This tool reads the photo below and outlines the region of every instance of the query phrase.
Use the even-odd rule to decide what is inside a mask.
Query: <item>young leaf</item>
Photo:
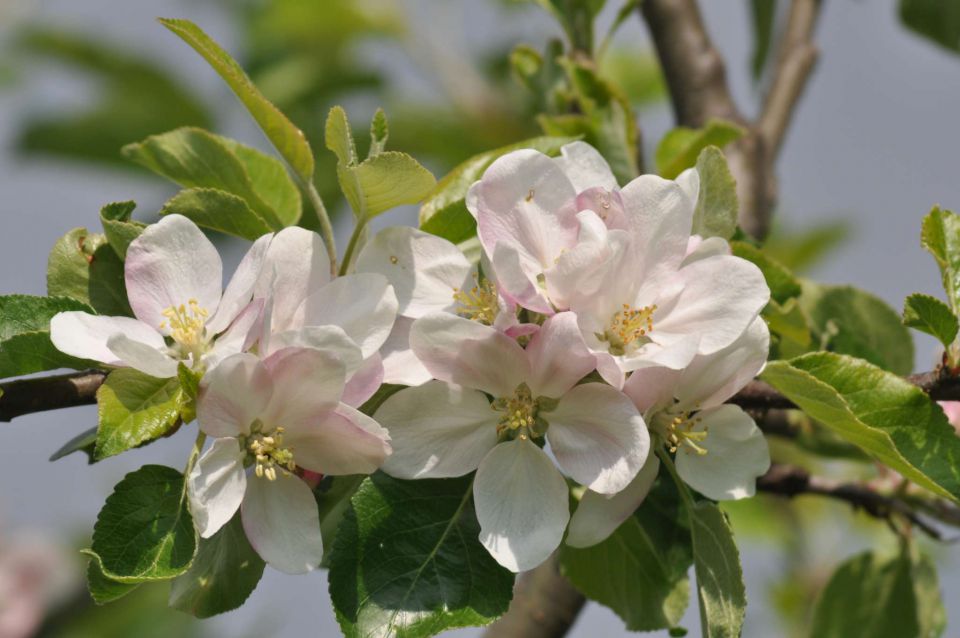
[[[92,312],[91,308],[82,302],[68,297],[41,297],[25,295],[0,295],[0,378],[11,377],[60,368],[72,368],[79,369],[97,366],[94,363],[69,356],[56,349],[49,340],[49,322],[51,317],[59,312],[76,310]]]
[[[48,295],[70,297],[87,304],[100,314],[116,316],[133,316],[126,294],[123,263],[116,253],[107,243],[104,234],[90,234],[85,228],[76,228],[61,237],[54,246],[48,258],[47,287]]]
[[[563,545],[560,562],[562,572],[573,585],[590,599],[609,607],[623,619],[629,631],[652,631],[677,626],[689,603],[689,581],[687,575],[693,560],[689,524],[685,510],[672,481],[661,479],[647,497],[637,512],[621,525],[610,538],[597,545],[582,549]]]
[[[761,376],[812,417],[847,441],[856,445],[875,459],[921,486],[944,497],[960,502],[960,441],[940,408],[920,389],[901,378],[860,359],[826,352],[806,354],[790,361],[770,361]]]
[[[327,149],[333,152],[336,156],[339,164],[346,166],[354,166],[358,161],[358,155],[347,115],[344,109],[339,106],[335,106],[330,109],[325,125],[325,142]]]
[[[189,188],[181,191],[166,202],[160,212],[161,215],[180,214],[190,219],[200,226],[246,239],[253,240],[273,230],[257,213],[254,212],[243,198],[224,191],[210,188]]]
[[[730,245],[733,254],[754,263],[763,273],[768,286],[771,292],[771,297],[776,303],[785,304],[791,299],[800,295],[803,290],[799,280],[785,267],[765,252],[745,242],[733,241]]]
[[[87,552],[98,558],[104,577],[124,583],[134,583],[169,579],[185,572],[189,567],[196,552],[197,538],[184,493],[184,476],[172,468],[155,465],[146,465],[126,475],[116,486],[100,512],[93,533],[92,548]]]
[[[918,293],[906,297],[903,313],[903,324],[936,337],[946,348],[955,340],[960,329],[957,318],[947,305],[935,297]]]
[[[731,174],[723,153],[715,146],[707,146],[699,155],[696,165],[700,181],[698,198],[693,221],[693,232],[705,238],[716,236],[729,239],[736,230],[739,205],[736,190],[736,182]]]
[[[370,131],[370,147],[368,153],[368,158],[373,157],[384,151],[388,137],[388,123],[385,113],[382,108],[378,108],[371,122]]]
[[[179,19],[159,19],[162,24],[186,42],[202,56],[230,87],[247,109],[271,142],[303,181],[308,182],[313,178],[314,160],[310,146],[303,133],[284,115],[260,93],[237,62],[202,30],[191,21]]]
[[[86,573],[88,590],[92,598],[97,605],[103,605],[119,599],[128,594],[138,587],[138,583],[124,583],[113,580],[105,576],[100,566],[99,559],[95,556],[90,556]]]
[[[960,313],[960,216],[948,210],[942,210],[936,205],[923,220],[921,231],[921,245],[934,256],[941,272],[942,281],[948,302],[955,314]]]
[[[120,260],[124,260],[129,244],[141,234],[146,227],[142,222],[131,221],[131,215],[136,206],[135,202],[131,201],[109,203],[100,209],[100,217],[102,226],[109,245],[117,254]]]
[[[713,503],[702,501],[695,504],[690,513],[693,551],[702,629],[704,638],[736,638],[740,637],[746,606],[746,596],[739,554],[730,525],[725,516]]]
[[[232,519],[209,539],[200,538],[196,555],[189,569],[171,582],[168,605],[199,618],[206,618],[240,607],[254,590],[261,579],[265,564],[248,541],[242,525],[239,511]]]
[[[436,181],[432,174],[408,154],[395,151],[387,151],[370,158],[355,166],[338,165],[337,175],[344,193],[354,211],[359,218],[369,219],[397,206],[419,203],[435,187]]]
[[[479,527],[472,504],[472,476],[454,479],[403,481],[378,473],[365,480],[351,500],[351,506],[337,534],[331,556],[329,580],[331,596],[342,631],[349,637],[395,634],[411,638],[431,636],[451,628],[489,624],[507,610],[512,594],[514,576],[494,561],[478,541]]]
[[[656,149],[655,158],[658,173],[665,178],[674,179],[684,170],[695,165],[701,151],[711,145],[721,148],[743,136],[745,132],[741,127],[723,120],[711,119],[703,129],[693,129],[685,127],[677,127],[666,134]]]
[[[82,451],[87,454],[89,464],[95,462],[94,455],[94,450],[97,434],[97,427],[94,426],[80,433],[69,440],[50,456],[49,461],[55,461],[75,452]]]
[[[755,82],[759,80],[767,61],[773,34],[773,30],[776,13],[776,4],[774,0],[751,0],[751,18],[754,42],[753,53],[751,57],[751,73]]]
[[[112,371],[97,392],[99,421],[95,451],[96,461],[120,453],[161,436],[177,423],[184,398],[178,378],[161,379],[147,375],[131,368],[122,368]]]

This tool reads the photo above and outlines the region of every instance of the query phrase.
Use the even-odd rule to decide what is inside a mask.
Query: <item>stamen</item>
[[[490,403],[493,410],[505,413],[500,417],[497,427],[498,436],[512,433],[524,439],[528,435],[532,437],[544,434],[537,429],[538,421],[539,402],[533,395],[528,386],[524,383],[517,387],[512,396],[499,398]]]
[[[699,431],[692,431],[702,420],[699,416],[691,417],[687,411],[673,417],[665,427],[665,439],[670,453],[676,453],[680,448],[688,453],[692,451],[701,456],[706,455],[709,451],[701,445],[708,438],[708,431],[706,427]]]
[[[469,289],[454,289],[453,298],[457,305],[455,311],[458,315],[481,323],[485,325],[493,325],[499,311],[499,304],[496,285],[486,278],[480,283],[475,276],[476,285]]]
[[[207,310],[200,307],[196,299],[189,299],[186,305],[171,306],[161,313],[167,319],[159,325],[161,330],[169,327],[171,336],[176,342],[188,350],[193,350],[205,341],[205,324],[209,314]]]
[[[283,427],[277,427],[269,434],[265,434],[256,429],[246,440],[246,447],[250,456],[255,464],[254,472],[257,477],[273,481],[277,479],[277,468],[279,468],[283,476],[290,476],[296,468],[292,452],[292,447],[283,447]],[[263,427],[257,422],[255,428]]]
[[[621,309],[614,314],[606,331],[602,334],[597,335],[600,340],[609,342],[609,351],[615,355],[622,355],[646,342],[647,336],[653,329],[653,315],[657,309],[657,304],[646,306],[638,309],[624,303]]]

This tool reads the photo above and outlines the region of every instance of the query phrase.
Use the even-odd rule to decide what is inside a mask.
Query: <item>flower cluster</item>
[[[126,257],[126,285],[134,318],[63,312],[50,324],[53,343],[68,354],[161,377],[175,377],[183,366],[202,378],[197,404],[198,427],[214,440],[193,467],[187,481],[191,507],[199,533],[208,538],[239,512],[253,548],[274,567],[294,574],[318,567],[323,551],[316,504],[304,476],[385,473],[403,479],[457,477],[475,472],[472,492],[482,543],[498,562],[516,572],[538,566],[564,541],[581,547],[601,541],[635,510],[655,481],[662,457],[675,464],[678,476],[709,499],[748,497],[770,461],[766,443],[748,414],[724,402],[763,368],[770,335],[760,313],[770,295],[758,268],[732,255],[725,240],[691,234],[700,181],[694,169],[672,181],[645,174],[621,188],[597,150],[576,141],[554,159],[533,150],[514,151],[496,160],[466,196],[482,249],[478,264],[445,239],[411,228],[386,228],[364,245],[350,274],[331,278],[328,255],[318,235],[293,227],[255,241],[224,291],[218,252],[190,220],[168,215],[131,243]],[[403,385],[370,416],[358,410],[385,383]],[[570,517],[571,483],[583,497]]]

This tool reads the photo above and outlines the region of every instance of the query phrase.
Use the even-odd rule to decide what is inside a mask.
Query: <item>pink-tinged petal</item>
[[[557,308],[568,308],[572,299],[590,297],[606,282],[609,286],[607,261],[611,258],[612,249],[608,241],[608,230],[603,221],[593,211],[587,210],[578,213],[577,217],[580,227],[578,242],[574,247],[562,253],[555,266],[545,271],[545,282],[551,300]]]
[[[660,465],[659,458],[654,454],[650,454],[646,462],[634,479],[624,490],[612,495],[604,495],[588,490],[584,494],[577,508],[571,518],[565,543],[573,547],[589,547],[605,540],[636,511],[648,494],[657,476]]]
[[[699,198],[700,182],[700,177],[696,168],[689,168],[680,173],[675,180],[682,190],[685,196],[688,200],[691,206],[695,209]]]
[[[128,247],[125,263],[125,283],[130,304],[136,317],[148,325],[158,329],[166,320],[162,313],[166,309],[196,300],[199,307],[213,314],[219,305],[222,289],[222,262],[215,247],[192,221],[180,215],[172,214],[149,226]]]
[[[390,452],[389,437],[384,429],[379,427],[372,419],[348,406],[341,405],[334,411],[321,416],[312,423],[298,422],[285,427],[284,444],[291,447],[296,464],[311,471],[332,475],[369,474],[377,470]]]
[[[431,381],[423,385],[404,389],[386,399],[376,412],[375,417],[390,433],[393,452],[384,464],[383,470],[394,477],[407,479],[456,477],[464,475],[476,469],[481,461],[497,442],[496,428],[499,416],[481,392],[437,381]]]
[[[365,360],[359,369],[346,381],[341,399],[346,404],[355,407],[359,407],[373,396],[382,384],[384,376],[384,367],[380,354],[376,354]]]
[[[288,428],[302,424],[315,424],[338,406],[346,378],[344,363],[334,354],[308,348],[286,348],[271,355],[262,362],[271,379],[274,387],[268,404],[261,412],[260,417],[266,424]]]
[[[512,395],[517,386],[529,377],[529,365],[524,351],[514,340],[491,327],[446,313],[436,313],[416,319],[411,330],[410,341],[412,350],[434,377],[443,381],[483,391],[498,396]]]
[[[190,510],[197,530],[201,537],[210,538],[224,525],[229,522],[239,508],[243,499],[246,487],[246,475],[243,464],[245,453],[236,438],[221,438],[214,440],[212,445],[198,460],[188,478],[188,494],[190,502]]]
[[[121,333],[117,333],[110,337],[107,342],[107,346],[113,354],[127,365],[145,374],[159,378],[169,378],[177,375],[178,362],[165,353],[166,347],[162,351],[153,346],[132,339]]]
[[[253,301],[241,312],[227,329],[216,338],[211,348],[203,357],[203,361],[209,371],[226,357],[249,350],[255,342],[262,329],[261,323],[263,315],[262,311],[264,300],[259,299]]]
[[[678,382],[675,394],[681,409],[703,409],[720,405],[735,394],[751,380],[761,372],[765,365],[769,350],[770,332],[763,317],[757,317],[750,325],[744,334],[729,346],[711,355],[701,355],[695,358],[683,372],[682,379]]]
[[[600,187],[595,187],[582,192],[577,196],[576,205],[578,211],[590,211],[596,214],[609,229],[626,230],[630,228],[629,221],[626,215],[622,197],[619,190],[610,190]]]
[[[272,305],[273,323],[275,331],[291,329],[294,312],[304,299],[331,281],[329,257],[321,237],[316,233],[297,227],[289,227],[278,232],[271,243],[259,278],[255,286],[254,293],[255,298],[275,298]]]
[[[53,316],[50,322],[50,337],[53,344],[60,351],[75,357],[97,361],[111,365],[124,365],[123,361],[111,351],[107,344],[110,337],[117,334],[121,334],[158,350],[165,347],[164,339],[157,330],[138,320],[126,317],[114,317],[94,315],[79,311],[60,312]]]
[[[475,270],[460,250],[449,241],[411,227],[389,227],[379,232],[362,250],[357,260],[356,269],[358,273],[377,273],[386,277],[394,289],[399,303],[398,314],[414,318],[433,312],[448,310],[453,303],[453,294],[456,290],[474,285]]]
[[[273,235],[269,234],[261,237],[254,242],[240,263],[223,294],[216,312],[207,323],[208,334],[218,334],[224,331],[249,305],[253,296],[254,288],[260,276]]]
[[[690,364],[697,354],[701,339],[697,333],[664,335],[655,333],[651,336],[662,341],[649,343],[629,355],[620,358],[619,362],[622,368],[626,371],[636,370],[645,367],[660,367],[675,370],[681,369]]]
[[[527,382],[535,396],[560,397],[573,387],[577,382],[596,368],[596,356],[589,351],[580,332],[575,314],[569,312],[563,312],[548,318],[530,341],[525,350],[530,366],[531,372]]]
[[[691,202],[683,188],[675,182],[652,175],[641,175],[622,188],[621,192],[627,217],[637,243],[636,248],[642,256],[646,265],[644,270],[648,272],[658,269],[675,270],[685,256],[687,244],[691,231],[695,202]]]
[[[704,239],[697,235],[692,235],[688,243],[686,255],[680,267],[685,266],[701,259],[718,255],[732,255],[730,246],[726,240],[720,237],[711,237]]]
[[[554,159],[578,193],[597,187],[611,191],[618,188],[618,183],[609,165],[603,157],[593,146],[581,141],[577,141],[564,145],[561,149],[561,156]]]
[[[262,478],[253,478],[249,480],[241,508],[242,521],[245,533],[252,546],[263,559],[277,570],[290,574],[300,574],[309,572],[319,567],[323,554],[323,548],[317,504],[309,487],[294,475],[283,475],[272,481]]]
[[[525,149],[512,152],[498,158],[486,170],[482,179],[471,186],[467,196],[467,206],[478,220],[478,235],[487,254],[493,255],[498,244],[504,243],[515,247],[525,259],[533,260],[543,268],[550,266],[563,249],[575,245],[577,230],[575,203],[576,191],[554,160],[534,150]]]
[[[344,363],[347,376],[353,374],[361,367],[363,360],[360,349],[352,339],[338,326],[326,325],[328,326],[310,326],[296,330],[292,330],[269,336],[269,342],[261,338],[260,347],[261,356],[269,356],[281,350],[288,348],[309,348],[335,355]]]
[[[390,334],[397,312],[398,302],[391,286],[383,275],[372,273],[361,273],[339,277],[305,299],[295,314],[294,324],[298,326],[317,326],[332,325],[341,327],[360,348],[364,359],[377,352]]]
[[[596,364],[596,368],[602,379],[616,389],[621,389],[624,385],[626,378],[626,373],[618,361],[616,357],[606,352],[595,352]]]
[[[633,479],[646,460],[650,449],[649,435],[642,417],[628,397],[610,386],[598,383],[588,383],[575,387],[562,398],[554,410],[541,414],[549,423],[547,439],[561,469],[578,482],[592,490],[604,494],[613,494],[625,488]]]
[[[537,284],[538,276],[542,271],[542,267],[530,258],[523,255],[515,246],[505,243],[499,243],[493,252],[492,261],[492,269],[496,276],[499,291],[508,301],[533,311],[548,315],[553,313],[553,309],[543,290]]]
[[[711,354],[733,343],[746,329],[769,300],[770,293],[762,273],[755,265],[738,257],[718,255],[693,262],[679,271],[684,281],[684,286],[672,309],[655,318],[654,335],[674,337],[693,334],[700,335],[699,354]]]
[[[698,413],[700,420],[693,428],[694,432],[708,431],[707,437],[698,444],[708,452],[702,455],[685,445],[681,445],[676,455],[675,463],[678,474],[686,483],[705,496],[714,500],[734,500],[754,496],[756,487],[756,479],[766,473],[770,466],[769,448],[763,435],[750,416],[737,406],[723,405]]]
[[[633,402],[636,407],[644,414],[649,410],[663,408],[673,404],[678,386],[682,377],[682,371],[659,367],[648,367],[633,371],[624,384],[622,390]]]
[[[536,324],[528,323],[521,324],[517,324],[503,330],[506,335],[514,339],[516,339],[522,336],[531,336],[536,334],[540,330],[540,326]]]
[[[225,359],[204,375],[197,406],[197,416],[200,429],[209,435],[217,437],[235,437],[247,434],[253,421],[259,419],[270,401],[274,389],[272,380],[267,370],[255,356],[250,354],[236,354]]]
[[[431,374],[415,355],[410,347],[410,332],[414,320],[398,316],[390,335],[380,350],[384,370],[383,383],[411,386],[419,386],[433,378]]]
[[[527,439],[517,439],[496,445],[485,457],[478,468],[473,488],[476,513],[481,529],[479,537],[481,542],[497,562],[514,572],[528,571],[545,561],[560,544],[569,518],[568,491],[566,482],[543,450]]]

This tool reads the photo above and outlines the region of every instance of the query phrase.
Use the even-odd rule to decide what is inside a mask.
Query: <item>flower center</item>
[[[487,325],[493,325],[499,311],[499,303],[496,285],[487,279],[480,282],[475,280],[476,285],[469,289],[454,289],[453,298],[457,305],[454,312],[460,316]]]
[[[256,429],[243,441],[249,457],[255,465],[255,473],[257,477],[266,478],[271,481],[276,480],[278,467],[283,475],[288,476],[294,471],[296,466],[293,458],[292,447],[283,447],[283,427],[278,427],[268,433]],[[255,428],[261,427],[258,422],[254,424]]]
[[[546,423],[538,415],[540,406],[538,399],[534,398],[527,384],[523,383],[517,387],[512,396],[496,398],[491,404],[491,409],[503,413],[497,424],[497,435],[502,438],[517,438],[538,437],[544,435],[546,428]]]
[[[192,354],[195,364],[207,346],[207,340],[205,324],[210,312],[200,307],[196,299],[190,299],[187,303],[176,306],[171,306],[162,312],[166,320],[159,325],[161,330],[169,328],[171,337],[179,347],[180,353],[185,358]]]
[[[656,304],[645,306],[638,309],[624,303],[621,309],[614,314],[606,331],[601,335],[596,335],[600,340],[608,343],[610,353],[616,355],[622,355],[649,341],[647,336],[653,329],[653,315],[657,308]]]
[[[663,415],[658,424],[670,452],[675,453],[681,449],[688,453],[693,452],[701,456],[707,454],[708,450],[701,445],[708,436],[708,431],[706,427],[699,431],[693,431],[694,427],[701,422],[700,417],[693,416],[688,412],[677,413],[669,412]]]

